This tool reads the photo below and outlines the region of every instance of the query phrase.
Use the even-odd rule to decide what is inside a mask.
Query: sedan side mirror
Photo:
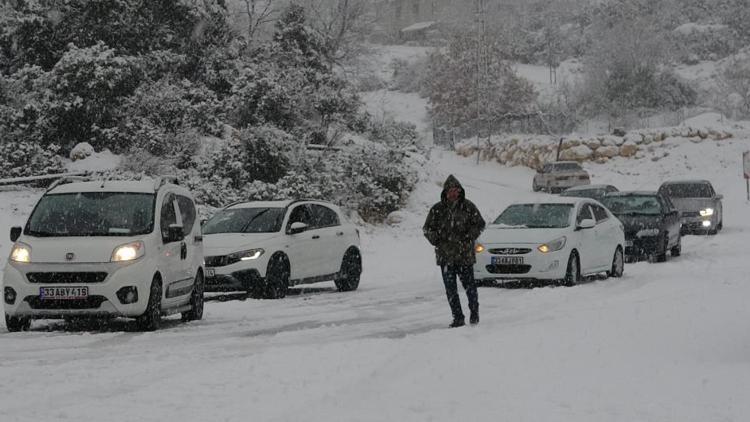
[[[177,242],[184,240],[185,236],[183,227],[179,225],[173,224],[168,227],[167,243]]]
[[[301,233],[306,232],[309,226],[307,224],[300,222],[294,222],[296,223],[292,223],[289,229],[289,234],[293,234],[292,235]]]
[[[22,227],[12,227],[10,231],[10,239],[12,242],[16,242],[21,235],[23,230]]]
[[[593,219],[586,219],[579,222],[577,228],[580,230],[590,229],[595,227],[597,222]]]

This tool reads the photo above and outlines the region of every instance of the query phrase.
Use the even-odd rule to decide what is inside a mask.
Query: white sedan
[[[482,282],[532,279],[556,281],[566,285],[574,285],[587,276],[604,273],[612,277],[621,277],[624,271],[624,235],[622,223],[597,201],[584,198],[558,198],[538,203],[516,203],[507,207],[493,223],[489,225],[476,244],[477,262],[474,267],[475,280]]]

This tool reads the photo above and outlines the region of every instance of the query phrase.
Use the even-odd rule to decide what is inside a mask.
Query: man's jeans
[[[478,294],[473,272],[473,266],[457,265],[443,265],[441,269],[447,297],[454,319],[464,320],[464,315],[462,309],[457,287],[457,277],[460,278],[462,284],[466,292],[469,304],[469,309],[472,315],[478,315]]]

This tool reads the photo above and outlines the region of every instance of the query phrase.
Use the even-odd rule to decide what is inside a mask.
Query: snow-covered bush
[[[4,140],[0,145],[0,177],[7,178],[33,176],[47,174],[59,173],[63,172],[64,168],[61,157],[58,154],[60,148],[53,144],[43,147],[31,141],[12,141]]]
[[[428,70],[429,66],[429,62],[427,58],[422,58],[413,62],[401,59],[394,59],[391,65],[393,72],[393,80],[391,88],[400,91],[410,93],[417,93],[425,97],[429,95]]]

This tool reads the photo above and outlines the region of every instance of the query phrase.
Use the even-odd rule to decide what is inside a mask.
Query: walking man
[[[473,203],[465,198],[465,192],[459,181],[451,174],[445,182],[440,201],[431,208],[423,228],[424,235],[435,248],[437,263],[441,268],[447,297],[453,316],[453,321],[450,327],[459,327],[465,325],[465,320],[457,288],[457,277],[460,278],[468,298],[471,324],[477,324],[479,320],[478,294],[473,273],[473,266],[476,261],[474,248],[475,242],[485,227],[485,222],[477,208]]]

